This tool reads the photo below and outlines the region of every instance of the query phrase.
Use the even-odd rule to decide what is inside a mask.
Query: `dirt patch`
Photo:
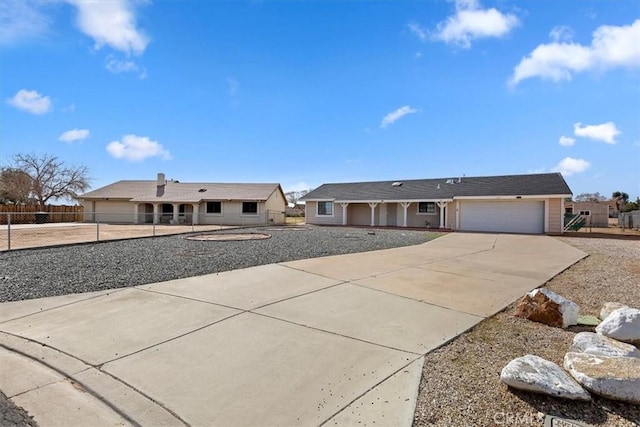
[[[185,239],[189,240],[204,241],[237,241],[260,240],[267,239],[271,237],[271,235],[263,233],[237,233],[233,234],[229,233],[223,234],[204,234],[185,237]]]
[[[12,226],[9,241],[9,235],[6,225],[0,231],[0,251],[61,245],[135,238],[148,237],[195,232],[212,231],[228,228],[216,225],[161,225],[143,224],[138,225],[110,224],[69,223],[57,226],[53,224],[20,226]]]

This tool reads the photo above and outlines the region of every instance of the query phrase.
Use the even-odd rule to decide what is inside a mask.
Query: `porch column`
[[[159,204],[157,203],[153,203],[153,222],[154,224],[158,224],[159,222]]]
[[[371,209],[371,226],[375,226],[375,209],[378,204],[377,202],[372,202],[368,203]]]
[[[193,208],[192,219],[192,224],[194,225],[198,225],[199,223],[199,204],[192,204]]]
[[[138,210],[139,206],[138,203],[135,203],[133,209],[133,213],[134,217],[133,218],[133,222],[134,224],[138,224],[139,223],[138,216]]]
[[[177,203],[173,203],[173,222],[174,224],[178,224],[179,222],[179,204]]]
[[[403,227],[407,227],[408,212],[408,208],[411,204],[411,202],[402,202],[400,203],[403,209]]]
[[[340,203],[340,204],[342,208],[342,217],[343,217],[342,221],[342,225],[347,225],[347,208],[349,204],[350,203]]]
[[[449,202],[443,201],[439,201],[438,200],[437,205],[440,209],[440,216],[439,214],[440,223],[439,228],[445,228],[445,209],[448,203]]]

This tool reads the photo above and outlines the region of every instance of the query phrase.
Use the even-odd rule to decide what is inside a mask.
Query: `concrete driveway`
[[[453,233],[421,245],[380,251],[295,261],[104,292],[0,304],[0,388],[19,405],[28,410],[41,425],[197,425],[248,426],[261,425],[350,425],[375,421],[379,425],[411,425],[424,355],[460,334],[587,255],[549,236],[535,236]]]

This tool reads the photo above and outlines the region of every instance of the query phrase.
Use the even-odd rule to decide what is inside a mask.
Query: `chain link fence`
[[[173,216],[153,215],[137,218],[135,222],[131,213],[116,213],[110,212],[85,214],[74,212],[10,212],[0,213],[0,251],[72,244],[157,236],[220,230],[226,228],[285,224],[285,213],[269,210],[258,215],[242,215],[218,217],[203,214],[180,217],[174,220]]]

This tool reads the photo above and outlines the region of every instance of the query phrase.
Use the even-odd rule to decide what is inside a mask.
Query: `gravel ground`
[[[500,370],[512,359],[527,354],[534,354],[552,361],[562,366],[562,360],[576,332],[594,330],[586,327],[572,327],[568,331],[513,317],[515,303],[502,312],[486,320],[441,348],[427,355],[414,420],[414,426],[542,426],[545,414],[560,416],[599,426],[640,426],[640,407],[595,397],[591,403],[581,403],[512,390],[499,381]],[[597,315],[603,302],[616,301],[640,308],[640,241],[584,238],[558,238],[562,241],[587,252],[590,256],[576,264],[547,283],[547,287],[579,304],[581,313]]]
[[[418,244],[434,238],[439,234],[412,230],[373,230],[362,228],[305,227],[278,227],[243,229],[243,233],[269,233],[271,238],[263,240],[241,241],[198,241],[184,239],[189,235],[181,235],[39,249],[0,253],[0,302],[12,301],[133,286],[273,263],[332,255],[369,251]],[[230,229],[206,234],[238,234],[240,230]]]
[[[5,394],[0,391],[0,427],[21,427],[30,426],[34,427],[38,425],[27,413],[24,409],[15,405],[12,401],[7,398]]]

